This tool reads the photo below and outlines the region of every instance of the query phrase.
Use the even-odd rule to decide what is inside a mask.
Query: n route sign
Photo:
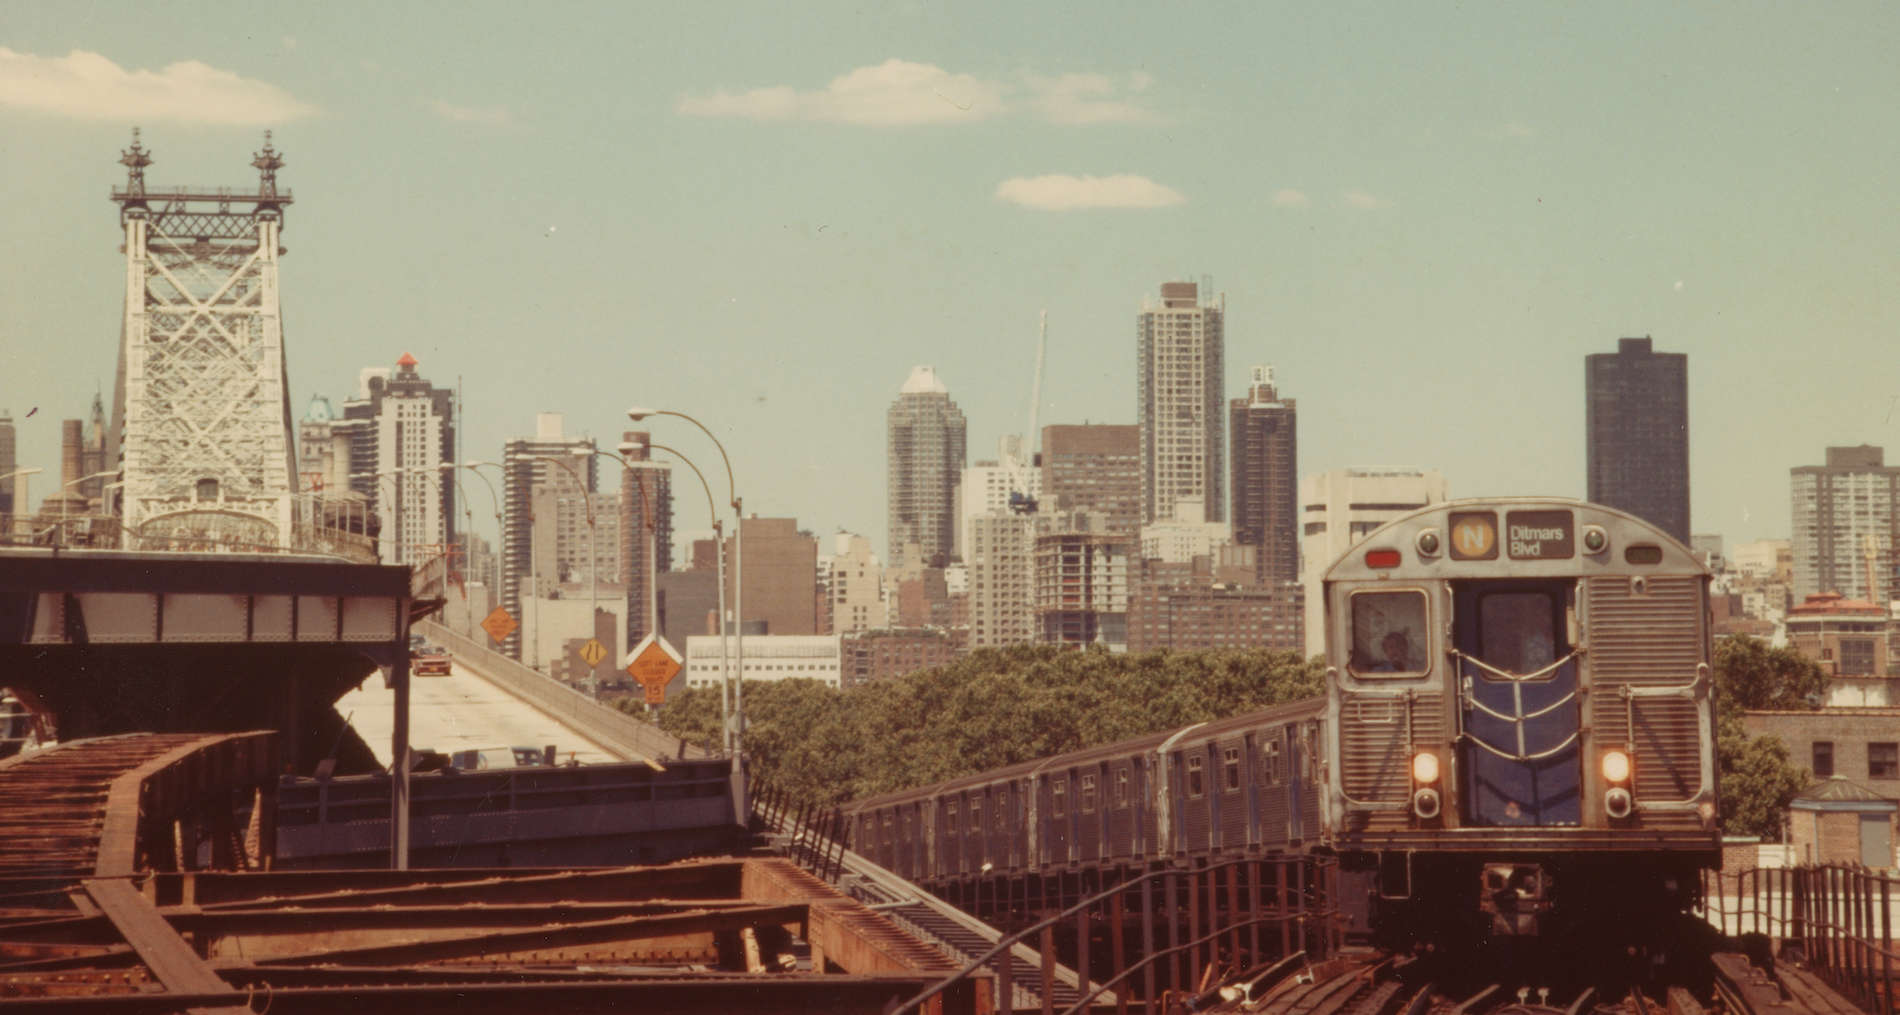
[[[518,626],[514,619],[505,608],[498,606],[481,622],[481,626],[497,644],[502,643]]]
[[[607,654],[606,648],[601,644],[597,638],[590,638],[587,642],[580,646],[577,651],[579,658],[590,668],[596,667]]]
[[[628,655],[626,670],[645,690],[645,702],[651,704],[663,704],[665,700],[665,687],[681,670],[681,658],[678,652],[657,633],[647,635]]]

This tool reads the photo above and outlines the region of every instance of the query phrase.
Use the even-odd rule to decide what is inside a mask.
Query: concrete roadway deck
[[[448,677],[411,676],[411,745],[417,749],[431,749],[445,753],[476,748],[556,745],[560,764],[572,757],[583,763],[634,760],[589,740],[532,705],[513,696],[457,662]],[[337,699],[336,708],[374,752],[379,763],[387,767],[392,756],[394,692],[375,674]]]

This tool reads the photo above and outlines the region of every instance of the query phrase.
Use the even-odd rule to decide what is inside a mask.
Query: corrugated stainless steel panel
[[[1448,742],[1441,695],[1421,694],[1410,702],[1396,696],[1360,696],[1344,693],[1341,702],[1341,782],[1348,797],[1357,802],[1405,802],[1410,796],[1408,751],[1413,744],[1441,745]]]
[[[1635,773],[1634,793],[1638,801],[1678,801],[1690,798],[1699,790],[1702,731],[1696,703],[1688,698],[1625,698],[1620,692],[1623,687],[1687,686],[1695,682],[1703,656],[1704,604],[1698,576],[1657,576],[1646,579],[1640,592],[1628,576],[1600,576],[1586,580],[1588,653],[1586,658],[1591,684],[1591,718],[1598,745],[1627,744],[1632,750]]]

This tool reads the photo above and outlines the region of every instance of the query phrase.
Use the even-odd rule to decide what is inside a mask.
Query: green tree
[[[755,780],[788,790],[802,799],[825,805],[935,782],[1321,694],[1323,665],[1294,654],[1257,650],[1120,655],[1094,648],[1021,645],[973,652],[947,665],[839,692],[807,680],[746,684],[746,750]],[[700,688],[678,696],[659,713],[660,727],[701,746],[715,746],[719,737],[719,692]]]
[[[1777,737],[1750,737],[1743,726],[1743,710],[1816,710],[1825,697],[1830,679],[1819,665],[1789,648],[1775,648],[1755,638],[1742,635],[1720,639],[1715,646],[1714,700],[1717,716],[1717,759],[1721,777],[1722,827],[1726,834],[1777,837],[1789,803],[1811,781],[1809,771],[1793,763],[1784,744]]]

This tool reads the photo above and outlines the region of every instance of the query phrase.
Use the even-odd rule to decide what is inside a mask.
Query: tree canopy
[[[1099,650],[1023,644],[1001,649],[980,649],[948,665],[840,691],[806,679],[745,684],[746,749],[754,779],[786,789],[802,799],[829,804],[942,780],[1320,695],[1323,665],[1290,652],[1243,650],[1121,655]],[[659,712],[660,725],[670,733],[705,746],[717,746],[720,692],[706,688],[687,691]]]
[[[1721,824],[1726,834],[1778,837],[1788,804],[1810,783],[1810,772],[1792,762],[1788,750],[1777,737],[1749,737],[1743,726],[1742,711],[1764,709],[1815,710],[1825,698],[1830,678],[1818,664],[1787,647],[1777,648],[1744,634],[1717,641],[1714,656],[1714,700],[1717,717],[1717,756],[1721,779]]]

